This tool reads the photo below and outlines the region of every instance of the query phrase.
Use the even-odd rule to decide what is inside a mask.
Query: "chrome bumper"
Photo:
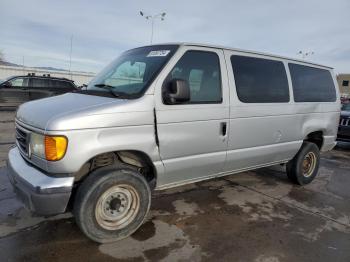
[[[74,181],[74,177],[51,177],[40,171],[26,162],[21,155],[17,147],[13,147],[9,152],[7,166],[8,176],[18,196],[24,203],[28,209],[38,214],[45,215],[51,215],[65,212],[71,193]]]

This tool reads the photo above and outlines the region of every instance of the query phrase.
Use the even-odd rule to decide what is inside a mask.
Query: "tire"
[[[316,176],[318,172],[320,160],[320,152],[318,147],[316,144],[309,142],[304,142],[301,148],[295,157],[287,163],[286,169],[288,178],[293,182],[299,185],[305,185],[310,183]]]
[[[150,208],[151,198],[151,193],[149,185],[143,176],[134,169],[127,165],[123,164],[103,167],[92,172],[81,185],[78,189],[74,204],[73,211],[76,222],[84,234],[93,241],[100,243],[110,243],[127,237],[136,231],[142,224],[145,219]]]

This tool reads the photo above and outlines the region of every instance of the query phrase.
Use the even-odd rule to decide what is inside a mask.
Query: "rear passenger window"
[[[328,70],[311,67],[297,64],[289,63],[289,69],[291,74],[294,96],[294,100],[297,102],[332,102],[336,101],[336,93],[335,88],[331,74]]]
[[[68,88],[73,88],[72,84],[71,83],[67,81],[51,80],[51,83],[52,87],[57,88],[65,88],[70,89]]]
[[[221,103],[222,101],[221,83],[219,58],[217,54],[213,52],[197,51],[187,51],[177,63],[165,81],[170,81],[173,79],[182,79],[188,81],[190,89],[190,99],[189,103]]]
[[[47,79],[34,78],[33,77],[32,82],[33,87],[42,88],[48,88],[49,86],[49,80]]]
[[[281,61],[270,60],[266,59],[251,57],[233,55],[235,56],[231,56],[231,61],[236,85],[237,93],[239,100],[245,103],[272,103],[289,102],[289,90],[286,72],[284,65]]]

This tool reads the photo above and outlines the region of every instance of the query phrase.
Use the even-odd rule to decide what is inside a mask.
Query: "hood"
[[[32,101],[24,104],[19,107],[16,117],[19,121],[31,126],[48,131],[59,130],[68,130],[117,126],[121,126],[130,124],[124,119],[133,112],[149,111],[149,107],[151,111],[154,106],[149,103],[150,107],[140,105],[141,99],[130,100],[74,93],[68,93],[63,95]],[[117,118],[116,114],[120,115]],[[145,100],[151,100],[149,98]],[[147,98],[148,96],[143,96]]]

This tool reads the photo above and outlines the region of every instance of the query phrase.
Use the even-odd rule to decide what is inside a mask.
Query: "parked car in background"
[[[9,151],[8,175],[18,194],[29,209],[39,214],[50,215],[66,212],[70,202],[76,221],[83,232],[93,240],[101,243],[114,241],[129,236],[143,223],[150,208],[152,190],[160,190],[258,168],[285,163],[288,177],[295,183],[302,185],[310,183],[317,175],[321,151],[328,151],[335,147],[340,113],[340,97],[332,68],[289,58],[248,51],[205,45],[180,43],[148,46],[126,51],[94,78],[84,90],[62,96],[26,103],[20,106],[16,115],[16,146]]]
[[[350,103],[347,103],[342,105],[338,133],[337,140],[339,141],[346,142],[350,142]]]
[[[341,103],[344,104],[350,103],[350,98],[347,96],[341,96],[340,100],[341,98]]]
[[[0,107],[15,108],[19,105],[25,102],[29,101],[61,94],[78,90],[78,88],[73,81],[65,78],[61,78],[51,77],[49,74],[47,75],[38,76],[34,74],[29,74],[25,76],[13,76],[0,81]]]

